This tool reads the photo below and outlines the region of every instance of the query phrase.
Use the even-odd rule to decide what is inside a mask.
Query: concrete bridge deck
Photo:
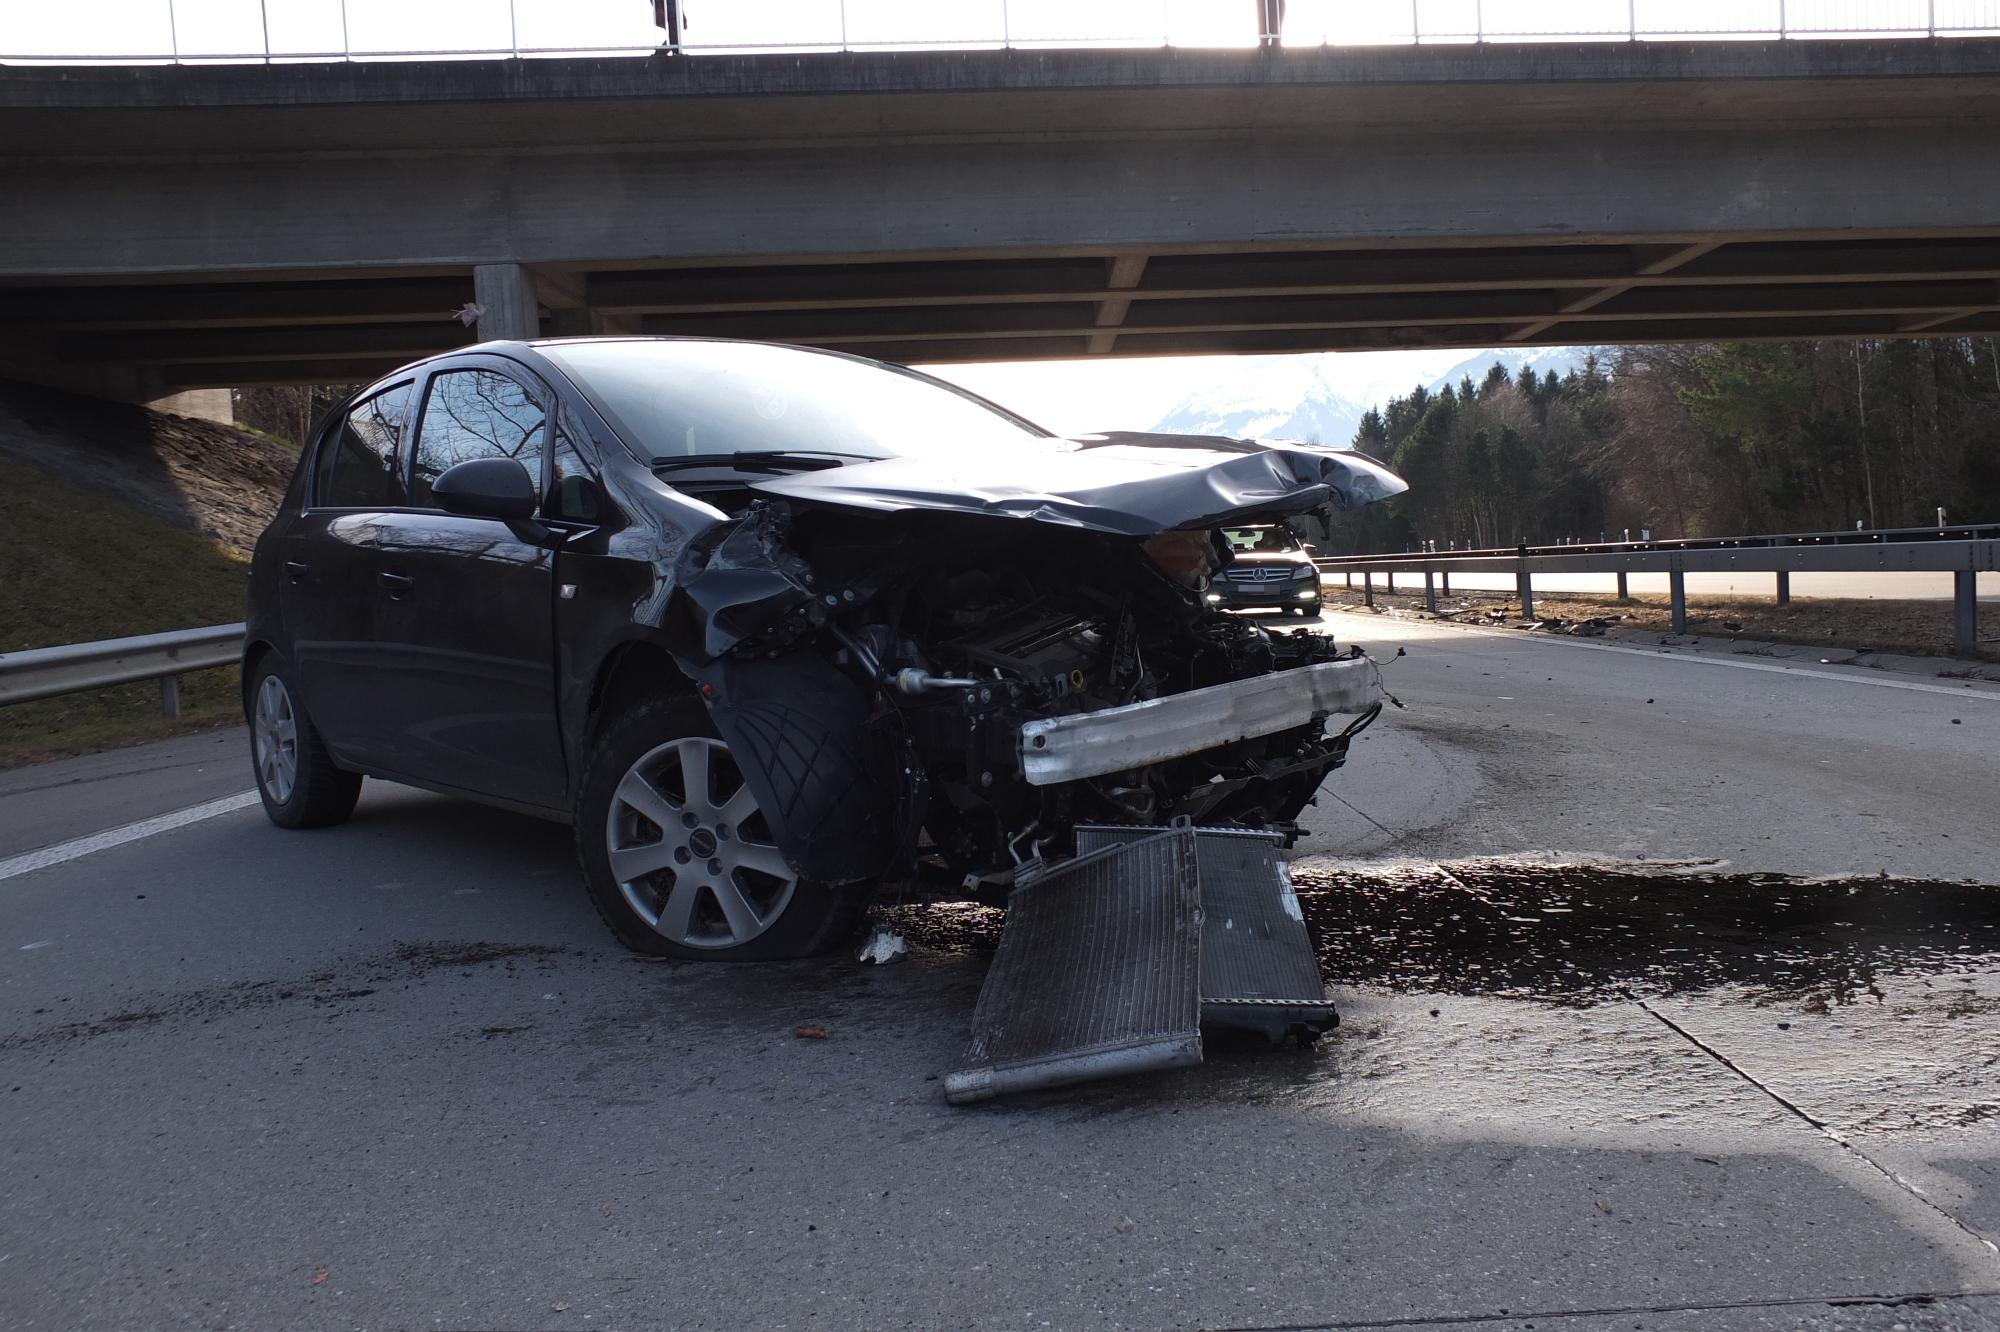
[[[2000,39],[1945,41],[1606,44],[1255,51],[909,52],[892,54],[253,66],[0,68],[0,350],[24,374],[108,391],[355,378],[473,338],[450,312],[477,299],[488,336],[602,330],[698,333],[821,343],[904,361],[1092,355],[2000,332]]]

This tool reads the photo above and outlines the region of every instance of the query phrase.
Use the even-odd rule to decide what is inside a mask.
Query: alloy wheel
[[[281,679],[273,674],[265,676],[258,688],[253,724],[253,749],[259,783],[276,805],[290,802],[296,782],[298,763],[298,725],[291,698]]]
[[[798,878],[772,840],[767,823],[724,742],[706,737],[686,737],[655,747],[632,764],[616,787],[607,816],[606,845],[612,874],[630,907],[667,941],[693,948],[727,948],[747,943],[768,931],[783,913],[797,887]]]

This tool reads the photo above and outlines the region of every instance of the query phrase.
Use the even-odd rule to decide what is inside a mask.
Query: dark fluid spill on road
[[[1005,913],[1002,909],[969,902],[948,902],[880,905],[871,913],[877,921],[904,936],[912,948],[930,953],[990,955],[997,947]]]
[[[1868,998],[1878,975],[2000,965],[2000,885],[1880,878],[1804,880],[1776,874],[1731,874],[1635,863],[1548,864],[1494,860],[1400,867],[1297,865],[1292,874],[1324,976],[1328,984],[1578,1005],[1737,986],[1777,1000],[1837,1005]],[[932,953],[990,955],[1005,917],[997,908],[948,902],[878,907],[876,919],[907,936],[913,948]]]
[[[1842,1004],[1870,998],[1879,975],[1979,967],[2000,960],[2000,886],[1887,878],[1803,880],[1780,875],[1670,871],[1657,866],[1480,861],[1397,868],[1296,866],[1294,880],[1325,978],[1330,984],[1532,1000],[1577,1005],[1738,985],[1779,1000]]]

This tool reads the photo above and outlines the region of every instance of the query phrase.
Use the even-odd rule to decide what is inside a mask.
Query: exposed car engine
[[[1023,779],[1019,750],[1023,722],[1119,706],[1331,660],[1338,655],[1332,636],[1308,630],[1274,631],[1206,605],[1207,577],[1231,559],[1220,533],[1177,531],[1146,538],[946,514],[864,515],[757,501],[708,560],[706,575],[729,584],[729,604],[710,603],[708,647],[718,650],[717,626],[730,629],[729,658],[780,661],[805,652],[831,662],[866,701],[872,770],[891,775],[898,811],[880,822],[895,829],[880,874],[942,873],[963,884],[997,876],[1046,849],[1061,853],[1075,824],[1193,822],[1296,832],[1293,821],[1372,713],[1339,735],[1325,735],[1323,721],[1108,775],[1040,787]],[[691,596],[707,601],[700,574],[682,579]]]

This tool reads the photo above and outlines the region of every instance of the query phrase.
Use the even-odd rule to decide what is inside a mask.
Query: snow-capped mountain
[[[1162,432],[1253,438],[1284,438],[1341,447],[1350,443],[1366,406],[1339,385],[1337,357],[1328,353],[1297,356],[1246,356],[1229,359],[1221,376],[1191,392],[1151,429]]]
[[[1223,435],[1241,438],[1284,438],[1346,448],[1365,412],[1421,385],[1433,391],[1469,376],[1478,384],[1496,361],[1517,376],[1523,368],[1563,374],[1584,364],[1585,348],[1492,348],[1468,355],[1462,350],[1380,353],[1335,353],[1217,358],[1207,382],[1200,382],[1151,428],[1160,432]]]

